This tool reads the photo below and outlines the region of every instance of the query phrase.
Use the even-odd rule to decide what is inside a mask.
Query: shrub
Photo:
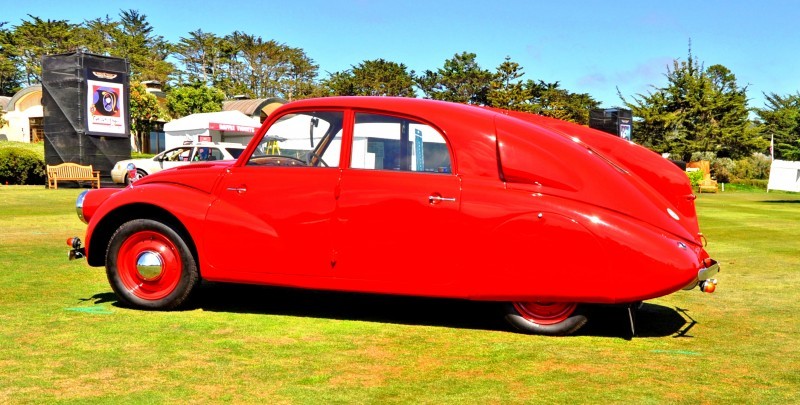
[[[714,177],[718,182],[725,183],[729,183],[732,177],[732,173],[736,167],[736,163],[732,159],[728,158],[719,158],[712,161],[710,169],[712,177]]]
[[[699,182],[703,180],[704,174],[702,171],[693,171],[689,172],[686,172],[690,180],[692,187],[694,187],[698,186]]]
[[[771,167],[772,161],[770,157],[764,154],[760,153],[756,153],[748,158],[752,161],[754,168],[754,179],[758,179],[765,180],[769,179],[769,175]]]
[[[771,165],[771,161],[769,157],[763,154],[757,153],[749,157],[737,160],[736,165],[732,173],[736,179],[759,179],[764,180],[768,179]]]
[[[0,184],[12,184],[16,185],[33,184],[45,184],[46,174],[45,166],[42,158],[35,152],[31,150],[15,147],[9,147],[7,148],[0,148]]]

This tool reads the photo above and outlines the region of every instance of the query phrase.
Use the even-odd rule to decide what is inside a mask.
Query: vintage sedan
[[[233,143],[209,142],[196,142],[165,150],[151,158],[128,159],[117,162],[110,172],[111,177],[113,182],[118,183],[128,184],[130,178],[136,180],[153,173],[166,169],[201,161],[220,160],[236,160],[245,149],[245,145]],[[136,171],[132,173],[127,170],[128,164],[134,164]]]
[[[668,160],[634,143],[585,127],[540,116],[430,100],[381,97],[338,97],[297,101],[283,106],[270,116],[237,161],[200,163],[162,171],[139,180],[123,190],[105,189],[87,191],[77,199],[78,214],[88,225],[84,246],[78,237],[69,239],[72,257],[86,257],[90,266],[103,266],[120,303],[136,308],[166,310],[183,305],[201,280],[332,290],[503,302],[506,319],[522,332],[555,335],[571,334],[587,321],[586,304],[618,304],[630,306],[683,289],[714,290],[719,266],[704,249],[705,239],[699,230],[692,189],[686,174]]]

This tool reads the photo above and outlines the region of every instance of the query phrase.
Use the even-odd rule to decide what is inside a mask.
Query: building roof
[[[223,101],[223,111],[239,111],[262,122],[270,113],[280,106],[287,103],[286,100],[279,98],[262,98],[258,99],[242,99]]]
[[[11,99],[11,97],[4,96],[0,96],[0,112],[4,112],[8,110],[8,104]]]
[[[16,110],[16,106],[20,99],[21,99],[28,94],[37,92],[42,93],[42,84],[36,84],[24,88],[16,93],[4,106],[4,111],[12,111]]]

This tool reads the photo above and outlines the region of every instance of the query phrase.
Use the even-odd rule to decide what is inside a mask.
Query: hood
[[[182,185],[209,193],[211,193],[218,179],[225,171],[225,170],[233,165],[236,161],[214,161],[212,162],[198,162],[165,170],[143,177],[134,183],[134,187],[150,184],[161,183],[169,183]]]

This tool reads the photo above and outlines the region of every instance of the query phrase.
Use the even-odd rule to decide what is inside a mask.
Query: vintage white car
[[[136,179],[162,170],[187,164],[198,161],[236,160],[244,150],[246,146],[241,144],[233,143],[209,142],[199,142],[172,148],[156,155],[152,158],[134,159],[128,159],[117,162],[111,172],[112,180],[116,183],[129,184],[127,165],[132,162],[136,168]]]

